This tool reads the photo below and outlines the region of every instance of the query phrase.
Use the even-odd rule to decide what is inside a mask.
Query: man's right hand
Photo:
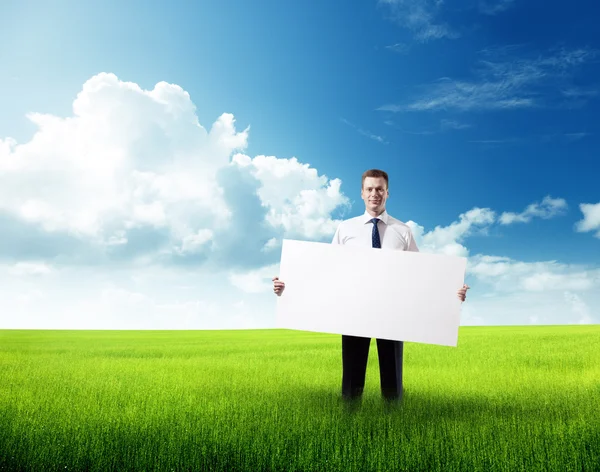
[[[280,296],[285,288],[285,284],[282,280],[281,282],[277,276],[272,279],[274,283],[274,293],[278,296]]]

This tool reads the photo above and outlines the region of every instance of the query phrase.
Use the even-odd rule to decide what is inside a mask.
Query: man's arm
[[[412,232],[409,227],[407,236],[408,242],[408,246],[407,251],[419,252],[416,242],[413,236]]]
[[[342,244],[340,231],[341,223],[337,228],[332,240],[331,244]]]

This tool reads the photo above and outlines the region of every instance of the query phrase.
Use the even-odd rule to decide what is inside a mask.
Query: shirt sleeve
[[[332,240],[331,244],[342,244],[340,234],[340,229],[341,225],[338,225],[338,226]]]
[[[409,229],[407,234],[408,242],[408,246],[407,251],[418,252],[419,252],[419,250],[415,241],[411,230]]]

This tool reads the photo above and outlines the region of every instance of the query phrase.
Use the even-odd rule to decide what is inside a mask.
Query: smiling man
[[[388,183],[388,174],[384,171],[375,169],[365,171],[362,177],[361,196],[365,204],[365,214],[340,222],[331,244],[338,244],[418,252],[410,227],[387,213],[385,205],[389,196]],[[361,397],[364,389],[367,363],[371,338],[342,335],[342,362],[343,366],[342,385],[342,394],[345,399],[355,399]],[[376,339],[380,371],[380,381],[382,394],[385,399],[401,399],[402,393],[403,341]],[[279,296],[283,293],[286,284],[274,276],[274,293]],[[457,291],[458,297],[464,302],[469,287],[465,285]]]

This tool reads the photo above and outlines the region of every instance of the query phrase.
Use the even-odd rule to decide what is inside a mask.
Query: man
[[[361,195],[365,205],[365,211],[363,215],[342,221],[333,237],[332,244],[340,244],[419,252],[409,226],[389,215],[384,207],[389,196],[388,185],[388,175],[384,170],[372,169],[363,173]],[[345,399],[360,398],[363,393],[370,342],[370,338],[342,335],[342,361],[343,365],[342,394]],[[376,339],[379,362],[381,390],[385,399],[401,399],[403,391],[402,382],[403,342],[383,339]],[[273,277],[275,295],[280,296],[285,288],[285,282]],[[463,285],[457,292],[458,297],[464,302],[468,285]]]

